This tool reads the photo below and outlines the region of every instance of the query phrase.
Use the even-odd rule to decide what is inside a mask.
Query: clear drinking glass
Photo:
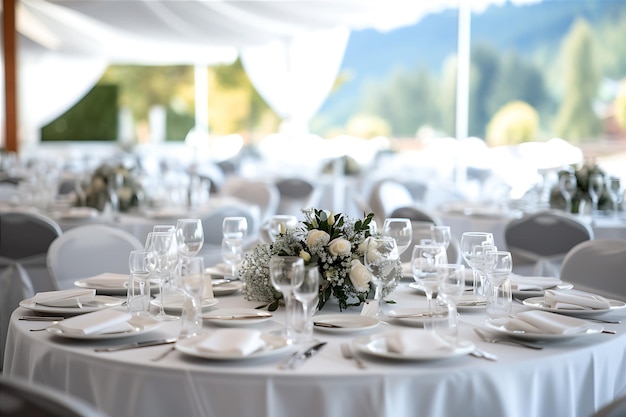
[[[286,308],[286,321],[283,335],[292,342],[295,340],[293,328],[293,324],[295,317],[293,317],[294,308],[293,304],[294,300],[294,288],[302,284],[304,277],[304,260],[298,256],[273,256],[270,260],[269,268],[270,272],[270,279],[271,283],[276,289],[282,293],[285,300]]]
[[[301,284],[293,288],[295,298],[294,309],[299,310],[293,313],[299,317],[293,324],[294,333],[297,335],[296,340],[299,343],[310,343],[313,339],[313,314],[318,301],[320,284],[320,275],[317,267],[305,268],[304,277]]]
[[[473,279],[474,293],[478,293],[478,287],[479,277],[475,269],[473,257],[474,251],[474,247],[478,245],[489,244],[493,245],[494,241],[493,234],[489,232],[464,232],[461,237],[460,246],[462,257],[473,272]]]
[[[437,301],[435,311],[437,316],[440,314],[445,316],[445,320],[431,321],[432,326],[437,333],[445,339],[455,345],[458,335],[458,321],[456,303],[464,291],[465,277],[465,266],[456,264],[437,265],[438,284],[437,289]]]
[[[484,242],[480,245],[475,245],[473,248],[471,257],[473,266],[472,270],[473,278],[473,294],[484,294],[484,287],[487,274],[485,267],[485,259],[487,252],[496,251],[497,247],[491,243],[487,242]]]
[[[222,242],[222,258],[231,268],[231,277],[236,278],[236,267],[243,258],[243,243],[247,233],[248,224],[245,217],[227,217],[223,219],[222,228],[223,237]]]
[[[176,238],[178,246],[179,255],[183,258],[186,259],[196,256],[202,248],[204,241],[204,234],[202,224],[200,219],[178,219],[176,227]]]
[[[199,334],[202,329],[202,302],[201,297],[204,291],[205,282],[204,271],[205,271],[203,258],[199,257],[193,257],[186,260],[184,266],[181,267],[178,279],[178,285],[182,290],[185,295],[185,299],[183,303],[180,338],[190,337]]]
[[[607,192],[611,201],[613,214],[616,218],[618,216],[619,206],[621,195],[622,195],[620,178],[615,176],[609,176],[606,180],[606,184]]]
[[[165,285],[171,288],[173,284],[172,281],[172,276],[176,271],[179,256],[178,251],[178,247],[176,237],[172,241],[169,253],[170,260],[174,265],[174,267],[170,269],[170,271],[165,278]],[[176,230],[175,225],[167,225],[163,224],[153,226],[153,232],[167,232],[171,233],[175,235]]]
[[[167,315],[164,310],[164,303],[163,290],[166,279],[176,266],[177,258],[173,258],[171,250],[172,244],[172,240],[175,239],[174,234],[170,232],[150,232],[147,237],[146,242],[145,249],[147,253],[146,258],[147,267],[151,274],[151,278],[157,282],[159,286],[159,311],[155,316],[156,319],[164,321],[167,320],[178,320],[176,316]]]
[[[293,228],[297,226],[298,221],[296,216],[290,215],[274,215],[269,219],[268,228],[268,233],[271,241],[274,242],[279,234],[283,233],[288,228]]]
[[[413,233],[411,221],[407,218],[386,218],[383,224],[383,227],[381,233],[384,236],[393,237],[396,241],[399,255],[405,252],[409,247],[412,241],[412,235]]]
[[[150,271],[147,265],[147,256],[148,252],[144,250],[135,250],[130,252],[129,259],[129,269],[130,275],[127,294],[127,299],[128,313],[140,316],[151,316],[150,309]]]
[[[432,302],[433,294],[437,291],[438,283],[438,267],[448,263],[445,249],[442,245],[429,243],[431,244],[424,244],[414,245],[411,260],[411,268],[414,280],[426,295],[428,312],[432,313]]]
[[[375,299],[377,303],[377,310],[376,317],[383,317],[383,301],[382,290],[384,286],[395,278],[395,271],[399,258],[398,248],[395,239],[387,236],[382,237],[370,237],[367,242],[364,258],[364,263],[366,267],[372,275],[372,281],[375,285]]]
[[[431,239],[434,243],[443,245],[447,249],[450,243],[451,239],[451,231],[449,226],[443,226],[431,225],[430,228],[431,235]]]
[[[565,200],[566,205],[564,210],[570,214],[572,211],[572,199],[577,189],[577,182],[575,174],[570,172],[560,173],[559,180],[559,189],[561,193]]]
[[[588,192],[590,197],[592,201],[592,206],[591,215],[593,216],[597,214],[598,210],[598,205],[600,197],[604,190],[604,176],[598,173],[594,173],[589,176]]]
[[[221,246],[221,255],[224,262],[229,265],[231,269],[231,273],[229,278],[233,279],[237,279],[237,268],[239,264],[243,259],[244,255],[243,246],[241,243],[236,242],[227,239],[223,239]]]
[[[485,257],[485,267],[487,278],[485,288],[486,302],[486,309],[487,315],[491,318],[505,317],[510,314],[512,306],[512,296],[510,280],[510,276],[512,269],[512,257],[510,252],[506,251],[489,251]]]

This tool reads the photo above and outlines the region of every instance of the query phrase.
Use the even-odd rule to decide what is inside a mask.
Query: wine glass
[[[129,268],[130,276],[129,285],[127,291],[127,304],[129,313],[140,316],[151,316],[150,311],[150,271],[147,264],[147,256],[148,252],[144,250],[132,250],[129,256]]]
[[[436,326],[434,320],[430,322],[438,334],[452,343],[456,344],[458,333],[458,324],[456,302],[463,293],[465,281],[465,266],[456,264],[443,264],[436,266],[437,272],[437,310],[442,309],[441,314],[446,316],[446,320],[438,321]]]
[[[170,261],[174,263],[174,268],[172,268],[164,279],[166,284],[170,287],[172,286],[172,281],[171,277],[177,266],[179,257],[178,250],[177,240],[175,237],[176,230],[175,225],[168,225],[162,224],[153,226],[153,232],[168,232],[174,234],[174,240],[173,238],[168,256],[172,259]]]
[[[489,232],[464,232],[461,237],[460,247],[463,259],[472,270],[473,276],[473,291],[476,295],[478,291],[479,270],[475,270],[474,260],[478,261],[480,260],[475,258],[474,247],[486,244],[494,245],[494,241],[493,234]]]
[[[205,271],[203,258],[199,257],[193,257],[187,259],[178,276],[178,285],[182,290],[185,295],[185,299],[183,303],[180,338],[190,337],[198,334],[202,328],[202,320],[201,315],[202,309],[201,304],[202,302],[201,297],[203,293],[205,284],[204,271]]]
[[[607,192],[612,204],[612,208],[614,216],[618,216],[619,207],[621,191],[621,187],[620,178],[616,176],[609,176],[606,180],[606,184]]]
[[[594,216],[598,211],[598,205],[600,197],[604,189],[604,176],[598,173],[594,173],[589,176],[588,192],[590,197],[592,201],[592,206],[591,215]]]
[[[178,219],[176,226],[176,238],[178,246],[178,250],[180,255],[184,260],[196,256],[202,248],[204,241],[204,236],[202,224],[200,219]]]
[[[449,226],[445,226],[431,225],[430,230],[431,239],[434,243],[443,245],[447,249],[450,243],[451,239],[451,231]]]
[[[559,188],[561,193],[565,200],[566,205],[564,210],[570,214],[572,211],[572,198],[576,192],[577,188],[577,182],[575,174],[570,172],[560,173],[559,180]]]
[[[427,299],[427,309],[430,314],[432,305],[432,297],[438,286],[438,281],[437,266],[447,264],[447,255],[445,249],[442,245],[429,243],[431,244],[424,244],[414,245],[411,260],[411,270],[415,281],[424,292]]]
[[[269,219],[268,228],[268,232],[271,242],[275,241],[278,235],[285,232],[287,228],[293,228],[297,226],[298,221],[296,216],[290,215],[274,215]]]
[[[306,343],[312,341],[313,327],[313,323],[312,319],[314,308],[318,300],[320,284],[320,275],[317,266],[310,268],[306,268],[302,283],[294,288],[294,297],[302,306],[293,304],[295,309],[301,308],[301,320],[298,320],[294,329],[298,335],[297,340],[298,343]]]
[[[489,317],[494,318],[505,316],[510,313],[512,305],[512,295],[510,285],[510,275],[512,271],[512,257],[510,252],[506,251],[489,251],[485,257],[485,268],[487,275],[487,280],[485,288],[485,294],[487,298],[487,307],[486,311]]]
[[[175,261],[171,256],[171,252],[172,240],[175,238],[172,232],[150,232],[147,237],[145,249],[147,253],[146,258],[146,262],[148,269],[151,273],[152,277],[159,285],[159,311],[155,316],[155,318],[162,321],[179,319],[179,317],[167,315],[164,310],[164,304],[163,289],[166,278],[176,265]]]
[[[245,217],[225,217],[222,224],[222,232],[223,236],[222,243],[222,259],[231,267],[231,277],[236,277],[236,267],[243,258],[243,242],[247,233],[247,221]]]
[[[383,317],[383,303],[382,288],[396,277],[396,266],[399,260],[399,254],[397,244],[394,238],[386,236],[381,237],[370,237],[367,241],[364,258],[364,263],[366,267],[372,275],[372,281],[375,285],[375,299],[377,303],[377,310],[376,317]]]
[[[396,241],[398,253],[400,255],[407,250],[411,243],[413,234],[411,221],[407,218],[386,218],[383,225],[382,235],[394,238]]]
[[[295,318],[293,314],[295,309],[293,305],[294,297],[294,288],[300,286],[304,279],[304,260],[298,256],[274,256],[270,258],[269,268],[270,272],[270,280],[273,287],[282,293],[286,304],[286,320],[285,327],[283,332],[285,337],[293,343],[294,337],[293,325]]]

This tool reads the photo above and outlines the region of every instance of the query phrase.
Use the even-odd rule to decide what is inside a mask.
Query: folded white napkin
[[[55,307],[74,307],[78,308],[82,307],[82,304],[92,300],[95,296],[95,289],[69,289],[67,290],[39,292],[32,298],[33,302],[40,305]]]
[[[119,332],[133,329],[127,322],[132,317],[129,313],[119,310],[105,309],[94,312],[68,318],[58,323],[57,327],[67,333],[80,334],[91,334],[100,333]]]
[[[403,354],[407,354],[416,353],[422,351],[429,351],[446,349],[449,350],[453,347],[435,332],[422,329],[416,329],[414,330],[405,330],[388,333],[385,338],[388,352]]]
[[[199,351],[247,356],[266,346],[265,341],[261,338],[262,333],[260,331],[251,329],[218,329],[210,333],[206,338],[196,345],[196,349]]]
[[[544,296],[544,303],[554,309],[578,309],[582,310],[591,309],[610,309],[610,302],[605,298],[601,296],[577,290],[546,290]]]
[[[98,275],[83,279],[80,281],[89,285],[95,285],[102,288],[123,288],[125,284],[129,281],[129,274],[107,273],[103,273]]]
[[[539,291],[548,289],[553,288],[562,283],[562,281],[554,277],[528,276],[523,276],[511,274],[511,287],[513,291]]]
[[[520,313],[513,317],[493,320],[492,323],[502,326],[510,331],[523,331],[528,333],[551,334],[566,334],[577,333],[583,330],[587,327],[587,323],[580,319],[568,316],[537,310],[531,310]]]

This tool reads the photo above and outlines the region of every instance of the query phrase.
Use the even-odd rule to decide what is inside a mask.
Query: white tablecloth
[[[20,308],[14,312],[8,337],[4,368],[5,375],[20,377],[60,389],[92,403],[112,416],[157,417],[161,416],[316,417],[346,417],[491,416],[497,417],[570,416],[587,417],[618,395],[626,394],[626,324],[607,324],[606,328],[618,331],[618,335],[600,334],[549,344],[541,351],[480,341],[471,329],[485,320],[483,311],[461,313],[460,337],[472,341],[480,348],[498,355],[499,361],[492,362],[470,356],[427,362],[393,361],[364,356],[368,369],[362,370],[340,356],[340,343],[356,337],[316,332],[316,338],[329,342],[320,352],[295,371],[280,370],[278,366],[289,354],[246,361],[214,361],[188,357],[176,351],[157,363],[149,360],[171,347],[159,346],[108,353],[95,353],[93,347],[129,342],[125,341],[77,341],[55,337],[45,332],[29,332],[31,328],[42,327],[42,322],[17,321],[17,317],[30,311]],[[391,297],[397,302],[393,308],[423,305],[423,297],[403,283]],[[167,322],[156,331],[135,338],[142,340],[177,335],[179,322]],[[214,308],[260,305],[242,299],[240,295],[223,296]],[[258,325],[260,329],[268,331],[282,328],[283,317],[280,309],[273,320]],[[396,326],[381,324],[369,333],[388,331]],[[335,306],[328,304],[321,313],[336,313]]]

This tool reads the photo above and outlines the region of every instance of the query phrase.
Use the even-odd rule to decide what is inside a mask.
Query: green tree
[[[591,30],[586,21],[579,19],[574,23],[561,48],[563,79],[565,89],[564,94],[555,123],[555,132],[566,140],[574,142],[595,137],[601,130],[600,121],[593,108],[593,101],[598,90],[600,80],[599,73],[594,63],[594,47]]]
[[[527,103],[520,101],[515,101],[507,104],[500,109],[494,116],[488,126],[486,139],[489,145],[493,146],[518,144],[536,139],[539,122],[539,117],[537,111]]]
[[[500,68],[500,62],[498,52],[494,47],[484,44],[477,44],[472,48],[471,55],[470,96],[470,104],[468,134],[471,136],[484,137],[487,125],[491,117],[491,113],[488,104],[490,98],[494,89],[494,80],[499,76]]]

